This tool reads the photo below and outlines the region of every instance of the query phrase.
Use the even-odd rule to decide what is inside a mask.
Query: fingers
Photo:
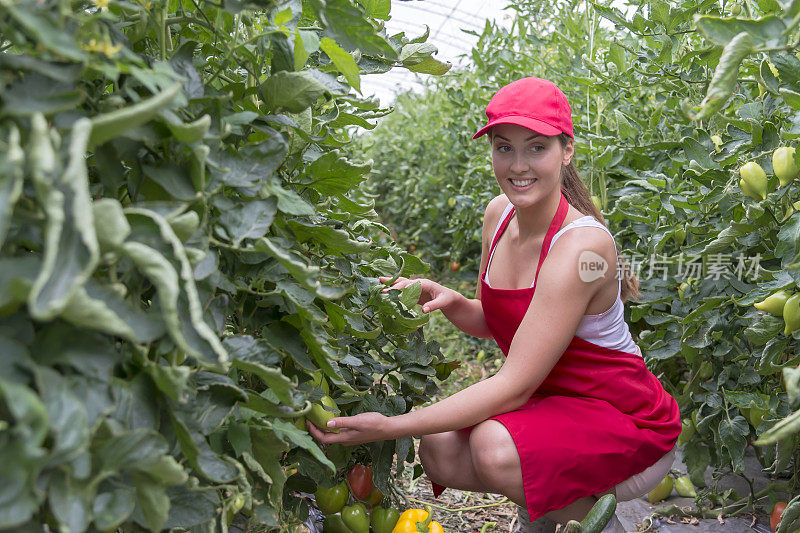
[[[386,292],[393,289],[402,289],[406,287],[411,285],[417,281],[422,281],[420,280],[411,280],[407,278],[402,277],[398,277],[396,281],[389,287],[382,289],[382,292]],[[378,278],[383,282],[392,278],[388,277],[382,277]]]

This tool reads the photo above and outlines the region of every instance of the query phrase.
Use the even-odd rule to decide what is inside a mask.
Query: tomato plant
[[[376,405],[387,414],[403,414],[438,390],[432,368],[443,360],[437,343],[425,339],[420,329],[429,319],[403,303],[407,298],[378,291],[378,276],[424,274],[429,266],[386,237],[387,229],[374,215],[374,202],[357,189],[371,172],[371,162],[352,146],[356,127],[368,132],[391,108],[359,95],[361,75],[398,68],[443,73],[449,68],[420,37],[378,30],[389,17],[389,1],[163,2],[20,0],[0,5],[2,93],[0,130],[0,352],[16,354],[0,375],[0,478],[16,480],[14,494],[0,501],[0,529],[103,530],[220,529],[246,501],[248,519],[269,531],[292,531],[307,513],[301,491],[309,492],[341,473],[347,457],[330,457],[306,434],[303,419],[316,420],[323,392],[347,415]],[[410,437],[355,450],[370,461],[397,452],[399,464],[409,459]],[[388,493],[393,464],[382,461],[374,482]]]

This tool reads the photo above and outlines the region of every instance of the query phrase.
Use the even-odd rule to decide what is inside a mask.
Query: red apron
[[[681,431],[679,408],[676,402],[647,368],[641,355],[606,348],[575,336],[550,373],[524,406],[516,410],[490,417],[502,423],[510,433],[519,453],[527,508],[532,521],[553,510],[560,509],[581,498],[601,493],[651,466],[672,449]],[[518,289],[499,289],[490,287],[485,281],[485,272],[481,274],[481,302],[487,324],[494,338],[505,355],[534,294],[538,274],[553,238],[565,219],[569,205],[562,192],[559,206],[544,239],[533,287]],[[490,248],[491,253],[514,212],[513,207],[502,224]],[[446,487],[433,483],[434,496],[438,497]],[[462,429],[470,433],[471,427]]]

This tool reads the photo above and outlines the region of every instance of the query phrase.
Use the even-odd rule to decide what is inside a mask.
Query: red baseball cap
[[[553,82],[535,77],[525,77],[500,88],[490,101],[486,108],[488,123],[473,136],[473,140],[483,135],[492,127],[499,124],[516,124],[547,136],[565,133],[574,138],[571,116],[571,108],[565,95]]]

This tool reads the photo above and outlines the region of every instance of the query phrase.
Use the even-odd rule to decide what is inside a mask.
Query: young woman
[[[421,436],[419,456],[437,497],[445,487],[503,494],[520,506],[520,517],[535,520],[524,524],[523,531],[554,531],[556,521],[581,520],[601,495],[612,492],[621,502],[649,492],[669,472],[681,427],[678,406],[646,366],[623,318],[623,298],[638,295],[636,278],[620,275],[615,241],[592,202],[571,161],[574,153],[571,109],[565,95],[550,81],[532,77],[520,79],[498,90],[486,108],[488,122],[473,138],[489,133],[494,174],[503,193],[490,201],[485,211],[479,282],[474,300],[432,281],[400,278],[387,291],[421,282],[423,313],[440,309],[455,326],[473,336],[495,339],[506,357],[503,366],[492,376],[421,410],[389,418],[375,412],[331,419],[329,427],[341,428],[339,433],[320,432],[309,423],[309,430],[319,442],[351,445],[412,435]],[[603,531],[623,531],[616,516]]]

